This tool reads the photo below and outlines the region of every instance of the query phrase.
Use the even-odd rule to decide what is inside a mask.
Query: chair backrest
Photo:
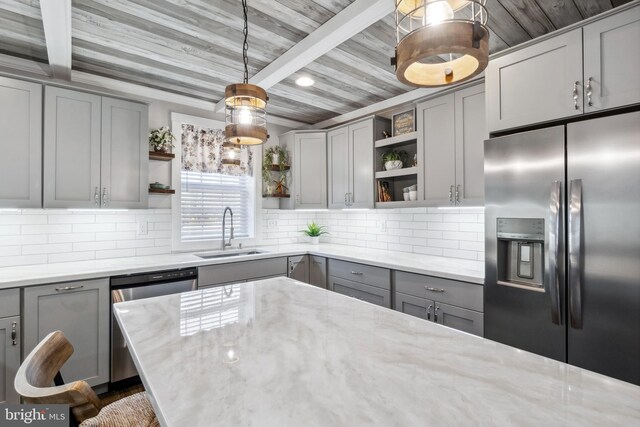
[[[51,385],[64,364],[74,352],[73,347],[61,331],[54,331],[45,337],[30,353],[25,359],[17,372],[14,384],[17,393],[21,395],[26,403],[43,404],[69,404],[76,418],[80,422],[97,415],[101,408],[100,400],[88,384],[84,381],[77,381],[67,384],[56,386]]]

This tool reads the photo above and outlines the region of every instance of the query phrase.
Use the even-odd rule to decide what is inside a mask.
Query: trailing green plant
[[[300,231],[310,237],[318,237],[325,234],[330,234],[328,233],[330,232],[326,231],[326,227],[324,226],[319,225],[314,222],[309,223],[311,224],[307,224],[307,228],[304,230]]]
[[[398,150],[392,149],[387,151],[383,154],[382,158],[384,162],[395,161],[401,160],[404,164],[408,158],[408,154],[407,152],[403,150]]]
[[[286,171],[289,164],[289,159],[288,152],[280,146],[272,146],[265,150],[264,151],[262,170],[262,178],[265,183],[269,183],[271,180],[270,170],[273,165],[272,159],[274,154],[278,154],[278,165],[280,173],[280,178],[275,182],[286,182]]]
[[[151,130],[149,134],[149,142],[150,146],[154,148],[154,150],[159,150],[166,149],[174,147],[173,142],[175,139],[171,131],[166,125],[157,129]]]

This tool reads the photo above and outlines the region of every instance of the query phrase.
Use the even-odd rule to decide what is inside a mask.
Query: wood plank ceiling
[[[242,17],[240,0],[72,0],[72,56],[74,69],[212,101],[221,100],[225,85],[242,79]],[[307,123],[315,123],[409,91],[413,89],[398,82],[389,61],[395,45],[394,17],[389,15],[327,53],[268,90],[270,96],[269,113]],[[255,74],[349,5],[354,0],[249,0],[249,74]],[[491,54],[579,21],[625,3],[631,0],[488,0]],[[0,52],[46,63],[47,55],[38,0],[0,0]],[[294,80],[303,75],[312,77],[316,83],[310,88],[297,87]]]

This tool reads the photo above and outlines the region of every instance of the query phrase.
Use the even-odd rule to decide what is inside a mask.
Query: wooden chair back
[[[69,384],[53,385],[54,380],[59,374],[60,369],[73,353],[73,347],[61,331],[54,331],[45,337],[30,353],[25,359],[17,372],[14,384],[17,393],[21,395],[26,403],[41,404],[69,404],[78,423],[97,415],[101,408],[100,400],[88,384],[84,381],[76,381]]]

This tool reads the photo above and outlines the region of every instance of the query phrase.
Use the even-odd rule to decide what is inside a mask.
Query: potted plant
[[[385,170],[393,170],[403,168],[403,165],[408,155],[405,150],[399,150],[391,149],[383,154],[382,158],[384,163]]]
[[[319,242],[320,236],[326,234],[330,234],[326,230],[326,226],[320,226],[314,222],[310,222],[312,223],[308,224],[306,229],[300,231],[309,237],[312,244],[318,244]]]
[[[262,174],[263,182],[269,187],[272,180],[270,173],[272,170],[273,166],[277,166],[280,173],[278,180],[272,181],[276,184],[281,183],[286,186],[287,170],[289,165],[288,152],[279,146],[272,146],[265,150],[264,152],[262,168]],[[274,193],[268,192],[269,195]]]
[[[168,127],[165,126],[160,128],[152,130],[149,135],[149,143],[155,152],[160,152],[165,153],[170,151],[170,148],[174,148],[173,142],[175,139],[171,131]]]

